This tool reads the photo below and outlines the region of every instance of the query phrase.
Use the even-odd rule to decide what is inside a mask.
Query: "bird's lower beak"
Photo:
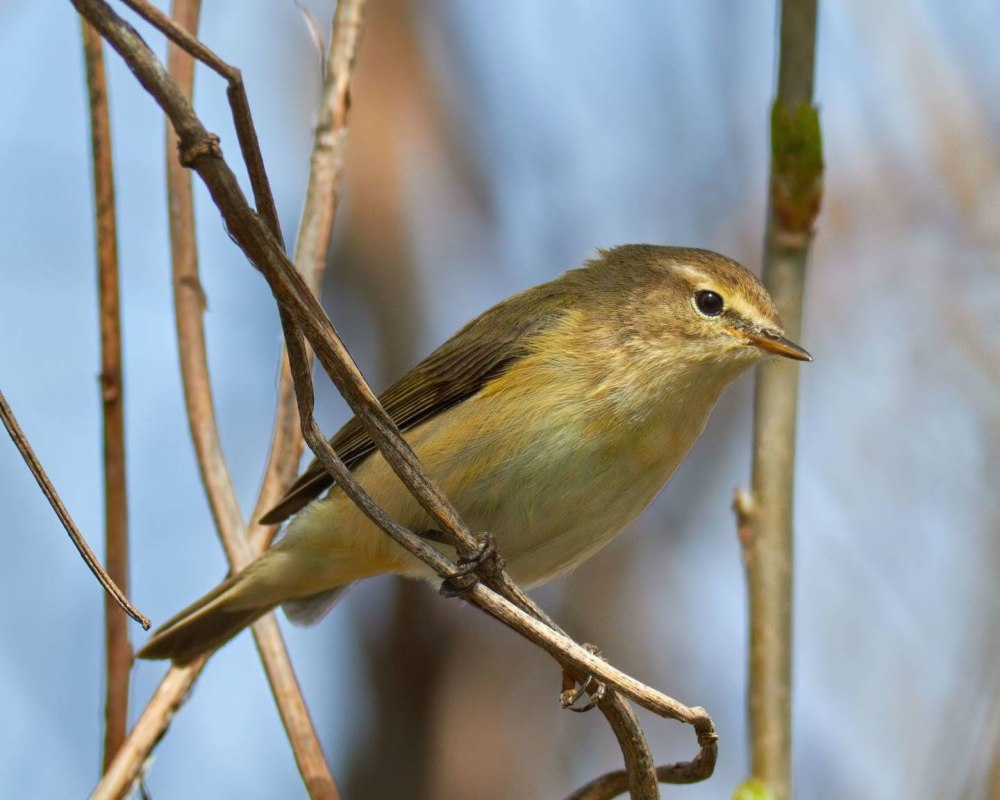
[[[789,359],[808,362],[813,360],[810,354],[802,348],[774,331],[766,330],[759,332],[741,331],[750,341],[761,349]]]

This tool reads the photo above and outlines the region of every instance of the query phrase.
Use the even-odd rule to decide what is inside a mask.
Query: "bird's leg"
[[[493,535],[488,532],[477,535],[477,546],[473,552],[459,557],[456,569],[447,574],[442,574],[443,581],[439,590],[440,594],[446,597],[457,597],[470,590],[481,577],[488,578],[503,569],[504,563],[497,549]],[[442,541],[444,536],[438,531],[424,531],[419,535],[432,541]]]
[[[607,687],[592,675],[588,675],[578,689],[575,679],[564,670],[563,675],[563,689],[560,695],[560,703],[561,707],[578,713],[582,713],[590,710],[598,705],[605,695]],[[583,647],[594,655],[601,657],[601,649],[592,644],[584,644]],[[591,695],[586,704],[580,707],[574,705],[579,699],[587,694]]]

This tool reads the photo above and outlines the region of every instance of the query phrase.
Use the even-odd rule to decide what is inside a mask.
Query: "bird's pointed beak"
[[[787,358],[799,361],[809,362],[813,360],[810,354],[804,349],[786,338],[775,331],[765,329],[761,331],[741,331],[745,336],[754,344],[763,350]]]

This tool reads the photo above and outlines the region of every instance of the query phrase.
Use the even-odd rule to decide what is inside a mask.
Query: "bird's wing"
[[[526,354],[528,342],[560,315],[561,311],[575,303],[575,297],[557,286],[557,280],[510,298],[489,310],[468,324],[380,396],[380,403],[402,432],[428,420],[479,391],[484,385]],[[316,498],[332,484],[334,480],[315,459],[277,505],[261,517],[261,524],[275,524],[287,518]],[[348,467],[352,469],[375,450],[375,444],[358,418],[354,416],[329,442]]]

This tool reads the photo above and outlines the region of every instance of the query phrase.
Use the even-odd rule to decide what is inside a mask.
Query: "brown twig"
[[[104,569],[73,521],[50,480],[42,467],[17,421],[2,392],[0,392],[0,419],[11,438],[81,556],[91,571],[105,590],[128,615],[141,624],[146,631],[150,628],[150,620],[136,609]]]
[[[249,207],[215,142],[140,38],[100,0],[72,0],[77,7],[124,58],[142,85],[151,93],[170,118],[185,152],[194,154],[189,163],[199,173],[220,210],[232,237],[268,282],[278,301],[295,374],[297,360],[302,373],[309,376],[299,326],[324,368],[373,437],[382,454],[462,556],[474,553],[477,542],[425,472],[362,378],[324,312],[273,236]],[[554,655],[574,676],[592,675],[657,713],[695,725],[704,750],[714,748],[714,727],[702,708],[690,708],[630,678],[480,582],[463,596]],[[308,415],[300,411],[305,437],[317,456],[353,501],[395,540],[441,574],[450,574],[455,565],[423,540],[390,519],[357,486]],[[485,576],[525,607],[534,607],[502,572],[497,576]],[[312,399],[299,395],[300,408]]]
[[[108,574],[124,592],[128,592],[128,562],[127,511],[119,276],[113,164],[106,78],[103,57],[103,40],[91,26],[81,20],[82,33],[89,101],[94,182],[101,348],[101,369],[100,382],[103,417],[103,451],[105,495],[105,561]],[[105,597],[106,686],[105,691],[105,731],[102,763],[106,769],[125,737],[128,717],[129,678],[132,660],[127,621],[111,597]]]
[[[202,62],[227,81],[227,95],[243,160],[247,168],[258,213],[265,221],[274,237],[284,246],[278,215],[270,187],[240,70],[228,64],[206,47],[183,25],[176,22],[146,0],[123,0],[123,2],[163,34],[171,42],[196,60]],[[193,149],[181,152],[181,162],[185,163],[197,155],[213,151],[218,144],[207,139],[198,142]]]
[[[187,697],[194,683],[207,661],[207,656],[203,656],[182,667],[172,667],[160,683],[110,765],[106,769],[99,784],[91,795],[90,800],[118,800],[126,795],[132,786],[141,776],[152,752],[175,714]]]
[[[702,781],[711,775],[715,764],[708,764],[709,758],[714,761],[715,753],[714,748],[705,747],[693,761],[656,767],[655,772],[658,782],[666,784],[688,784]],[[629,790],[628,773],[624,770],[618,770],[601,776],[585,785],[567,797],[566,800],[609,800],[622,794]],[[705,740],[714,745],[714,733]]]
[[[770,788],[776,800],[787,800],[791,790],[791,655],[793,552],[792,514],[798,373],[793,364],[772,362],[760,366],[755,397],[752,493],[741,498],[736,510],[747,568],[750,614],[750,646],[748,700],[751,746],[751,776]],[[817,0],[782,0],[781,11],[780,56],[777,94],[772,111],[772,154],[768,225],[764,256],[764,279],[790,337],[799,340],[805,271],[815,222],[822,194],[822,154],[818,114],[812,104]]]

